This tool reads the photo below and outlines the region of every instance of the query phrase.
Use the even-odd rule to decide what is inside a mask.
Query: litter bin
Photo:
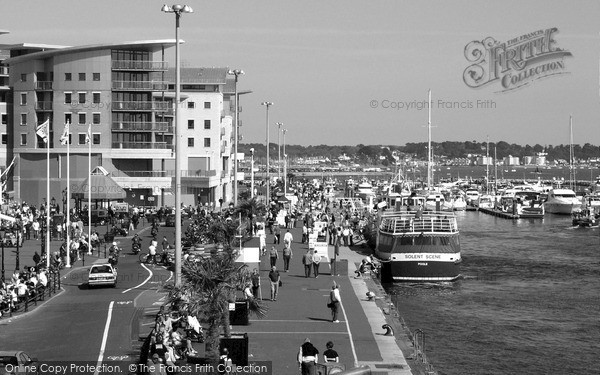
[[[245,333],[232,333],[230,337],[220,337],[220,350],[227,348],[231,359],[233,364],[240,366],[248,366],[248,335]]]
[[[235,303],[235,310],[230,311],[230,325],[249,325],[249,310],[248,301],[238,299]]]

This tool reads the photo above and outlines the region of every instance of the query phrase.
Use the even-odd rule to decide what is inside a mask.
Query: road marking
[[[140,284],[134,287],[125,290],[121,293],[123,294],[127,292],[138,288],[142,286],[148,282],[152,277],[153,276],[153,272],[145,266],[145,264],[141,263],[142,267],[146,269],[149,273],[149,276]]]
[[[120,301],[116,303],[119,305],[125,305],[133,303],[134,302],[130,300],[128,301]]]
[[[99,375],[99,370],[101,367],[103,359],[106,344],[110,326],[114,301],[111,301],[109,305],[108,313],[106,322],[103,335],[101,346],[98,358],[96,369],[94,373],[94,375]]]
[[[353,337],[351,332],[347,314],[346,315],[345,310],[342,301],[339,301],[340,306],[342,310],[342,312],[346,318],[346,322],[345,320],[347,330],[349,337],[352,351],[354,358],[354,366],[356,367],[358,366],[358,362],[357,358],[356,349],[355,349]]]
[[[122,355],[120,356],[108,356],[107,359],[114,361],[119,360],[121,361],[130,357],[127,355]]]

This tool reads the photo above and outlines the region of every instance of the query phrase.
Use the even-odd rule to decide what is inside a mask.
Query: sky
[[[284,123],[287,144],[307,145],[397,145],[427,141],[428,109],[423,107],[432,91],[431,121],[432,141],[502,141],[524,145],[556,145],[569,143],[569,115],[573,118],[573,143],[600,145],[600,1],[517,0],[493,1],[483,0],[303,1],[193,0],[186,3],[195,13],[183,15],[181,21],[181,58],[183,66],[241,68],[246,74],[239,79],[239,89],[254,91],[240,98],[243,143],[264,143],[266,135],[266,111],[261,102],[270,100],[270,140],[277,143],[277,122]],[[0,28],[11,32],[0,37],[0,43],[41,43],[71,46],[140,40],[172,39],[175,34],[175,16],[161,12],[162,2],[153,0],[113,1],[61,0],[51,1],[3,1],[4,9],[19,9],[14,12],[0,12]],[[552,48],[570,52],[571,56],[550,56],[536,62],[547,67],[548,72],[563,73],[529,81],[524,87],[506,91],[498,80],[476,88],[468,87],[462,75],[472,63],[465,56],[466,45],[490,37],[502,43],[553,28]],[[519,73],[514,66],[505,73],[515,76]],[[548,74],[537,71],[535,78]],[[169,51],[173,62],[175,49]]]

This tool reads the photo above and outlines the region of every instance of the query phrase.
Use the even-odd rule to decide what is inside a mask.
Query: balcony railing
[[[53,82],[51,81],[38,81],[36,82],[35,83],[35,90],[52,90],[53,86]]]
[[[172,133],[173,131],[173,126],[166,122],[113,122],[111,129],[114,131],[152,131]]]
[[[159,111],[166,111],[170,109],[172,105],[168,102],[139,101],[116,101],[112,103],[112,110],[117,111],[150,111],[154,110]]]
[[[166,71],[168,67],[167,62],[161,61],[147,61],[125,60],[112,60],[112,70],[131,70],[154,71]]]
[[[166,82],[156,81],[112,81],[112,90],[135,91],[163,91],[167,89],[168,85]]]
[[[39,101],[35,103],[35,109],[39,111],[52,111],[53,107],[53,102],[51,101]]]
[[[171,148],[171,145],[164,142],[112,142],[112,148],[115,149],[167,149]]]
[[[165,170],[163,171],[116,171],[110,172],[110,177],[130,177],[139,178],[162,177],[175,177],[175,170]],[[191,178],[195,177],[202,178],[213,177],[217,176],[217,170],[181,170],[181,177]]]

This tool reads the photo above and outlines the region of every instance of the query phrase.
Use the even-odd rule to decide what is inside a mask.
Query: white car
[[[89,287],[100,285],[108,285],[116,287],[117,283],[117,269],[110,264],[95,264],[91,266],[89,271],[88,282]]]

